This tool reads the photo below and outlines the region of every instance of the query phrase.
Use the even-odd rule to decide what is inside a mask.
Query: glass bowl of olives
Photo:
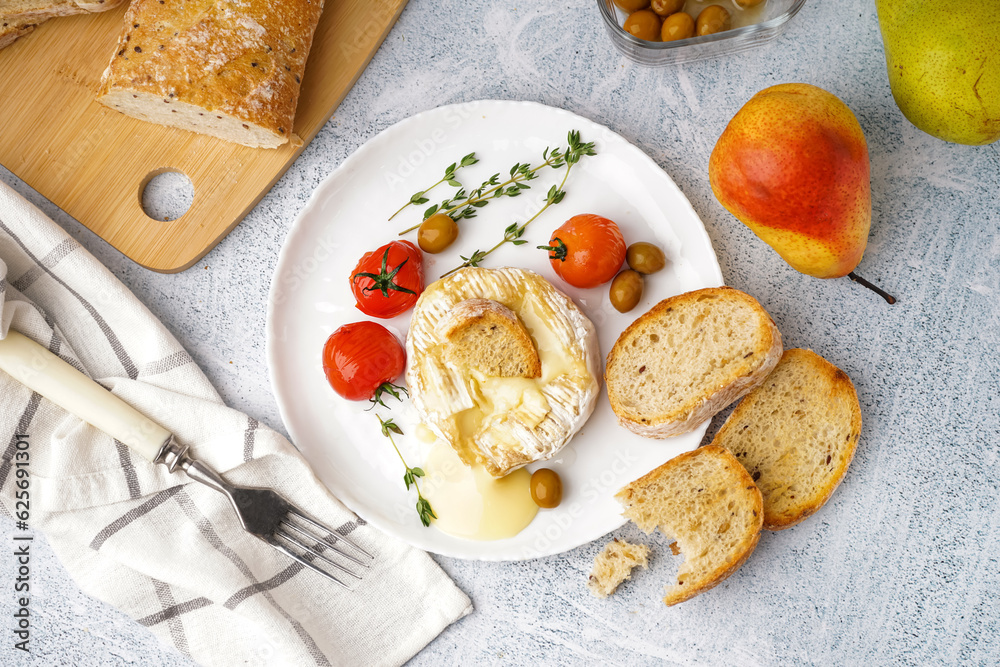
[[[614,46],[629,60],[646,66],[662,66],[700,60],[741,51],[760,45],[777,37],[791,18],[800,10],[806,0],[598,0],[599,9]]]

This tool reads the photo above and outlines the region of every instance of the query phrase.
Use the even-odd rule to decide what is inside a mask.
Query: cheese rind
[[[600,387],[600,360],[596,332],[591,322],[569,298],[532,271],[513,268],[492,269],[468,268],[427,286],[414,308],[406,344],[409,363],[406,374],[411,396],[422,422],[439,437],[451,444],[466,464],[481,463],[492,476],[499,477],[530,463],[551,458],[581,428],[594,410]],[[438,323],[458,302],[481,297],[499,302],[515,312],[527,328],[540,356],[541,378],[488,378],[473,370],[456,366],[446,353],[446,343],[438,329]]]

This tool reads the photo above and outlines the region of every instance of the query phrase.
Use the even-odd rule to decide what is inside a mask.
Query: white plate
[[[288,433],[322,480],[338,498],[372,525],[417,547],[447,556],[487,560],[522,560],[559,553],[598,538],[624,523],[613,494],[622,486],[699,443],[706,425],[687,435],[660,441],[640,438],[619,427],[603,390],[594,414],[579,434],[546,466],[557,470],[564,482],[564,502],[555,510],[541,510],[530,526],[512,539],[490,542],[464,540],[421,525],[414,508],[415,494],[403,488],[403,467],[366,404],[340,399],[327,384],[320,362],[324,341],[339,325],[368,318],[354,307],[348,276],[361,255],[397,238],[396,233],[419,221],[424,207],[411,207],[388,223],[387,218],[414,193],[439,179],[446,166],[474,150],[481,163],[458,171],[458,179],[469,189],[518,162],[538,163],[544,147],[564,147],[568,130],[579,130],[584,141],[596,141],[598,156],[586,157],[571,172],[562,204],[551,207],[526,230],[527,245],[506,246],[483,262],[484,267],[518,266],[539,272],[578,303],[597,327],[602,357],[607,354],[622,329],[656,302],[674,294],[723,283],[720,270],[704,226],[675,184],[650,158],[609,129],[566,111],[528,102],[485,101],[437,108],[400,122],[366,143],[320,184],[290,230],[276,265],[268,308],[267,353],[272,385]],[[668,255],[668,268],[648,278],[642,302],[629,314],[619,314],[609,303],[607,286],[586,290],[571,288],[553,274],[544,251],[537,249],[564,220],[579,213],[596,213],[617,221],[627,242],[655,241]],[[521,198],[494,200],[474,219],[460,221],[460,238],[447,252],[423,260],[427,283],[461,262],[457,256],[495,244],[511,222],[527,220],[560,174],[547,168]],[[419,466],[431,446],[415,438],[415,415],[408,400],[392,406],[391,414],[407,435],[396,439],[410,466]],[[403,340],[408,326],[409,313],[381,322]],[[453,188],[440,187],[431,193],[431,202],[441,201]]]

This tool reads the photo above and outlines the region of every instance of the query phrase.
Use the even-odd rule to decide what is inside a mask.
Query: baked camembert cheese
[[[406,343],[409,365],[405,374],[413,402],[422,422],[438,437],[449,443],[466,465],[480,464],[494,477],[501,477],[525,465],[554,456],[584,424],[593,411],[600,388],[599,350],[594,325],[568,297],[534,272],[515,268],[488,269],[467,268],[427,286],[414,308]],[[490,309],[495,317],[509,319],[513,314],[530,337],[540,363],[540,371],[511,372],[485,373],[491,365],[469,361],[470,355],[457,353],[450,345],[469,344],[466,337],[456,338],[455,312],[479,313]],[[511,340],[518,335],[518,323],[493,322],[509,329]],[[526,357],[522,366],[530,366],[530,353]],[[492,307],[483,299],[498,304]]]

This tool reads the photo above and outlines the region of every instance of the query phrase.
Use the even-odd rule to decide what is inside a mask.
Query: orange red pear
[[[820,278],[837,278],[848,274],[859,264],[866,247],[871,218],[870,166],[866,140],[855,115],[837,96],[810,84],[792,83],[773,86],[757,93],[735,115],[717,141],[709,161],[710,186],[721,204],[770,246],[797,271]]]

